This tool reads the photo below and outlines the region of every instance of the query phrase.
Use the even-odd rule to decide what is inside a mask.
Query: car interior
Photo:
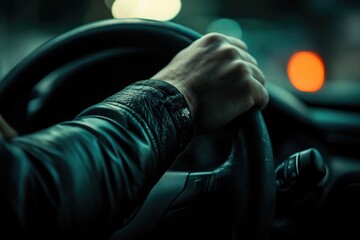
[[[142,1],[83,0],[76,2],[56,0],[51,5],[48,1],[39,0],[26,2],[21,5],[4,1],[0,17],[0,33],[4,40],[0,44],[0,51],[4,53],[0,60],[0,114],[21,134],[27,134],[73,118],[82,110],[100,101],[135,81],[149,78],[169,62],[174,55],[207,32],[219,32],[243,39],[265,73],[267,80],[266,85],[270,98],[268,106],[262,111],[249,111],[224,129],[196,136],[155,186],[142,204],[121,228],[111,236],[110,240],[131,239],[308,239],[320,239],[338,237],[342,239],[357,239],[360,220],[360,105],[360,2],[349,0],[317,1],[298,0],[294,1],[274,0],[239,1],[229,0],[173,1],[174,5],[157,6],[165,15],[142,15],[127,6],[148,6]],[[151,7],[162,1],[156,0]]]

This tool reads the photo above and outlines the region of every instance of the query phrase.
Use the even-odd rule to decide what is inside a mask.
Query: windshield
[[[176,22],[193,29],[203,34],[210,32],[220,32],[243,39],[248,45],[249,50],[257,59],[266,76],[269,83],[277,84],[302,97],[316,103],[324,102],[354,104],[359,104],[360,76],[360,1],[352,0],[253,0],[249,1],[221,0],[115,0],[87,0],[69,1],[59,0],[9,1],[1,0],[0,11],[0,79],[7,74],[17,63],[38,46],[54,36],[86,23],[109,18],[133,17],[148,18]]]

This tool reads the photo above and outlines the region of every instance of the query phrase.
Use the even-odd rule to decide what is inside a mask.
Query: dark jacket
[[[105,239],[115,230],[119,228],[141,203],[154,185],[188,143],[192,134],[192,120],[184,97],[171,85],[159,80],[147,80],[135,83],[100,103],[87,109],[78,115],[74,120],[61,123],[44,130],[31,134],[14,138],[10,141],[0,140],[0,205],[1,231],[12,234],[11,240],[18,235],[26,234],[27,239]]]

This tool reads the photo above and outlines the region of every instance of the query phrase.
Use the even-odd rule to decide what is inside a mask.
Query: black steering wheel
[[[75,29],[52,39],[36,50],[15,67],[0,83],[0,113],[22,134],[33,132],[64,120],[70,120],[83,109],[102,100],[127,85],[138,80],[147,79],[168,63],[175,54],[202,36],[201,34],[175,23],[138,19],[111,19],[88,24]],[[236,121],[231,153],[226,162],[210,172],[186,173],[180,174],[184,180],[176,197],[178,199],[185,195],[189,198],[187,183],[198,176],[206,176],[206,193],[212,192],[219,198],[224,198],[231,211],[225,215],[231,218],[232,228],[230,235],[232,239],[266,239],[271,231],[275,208],[275,176],[270,139],[261,112],[253,110],[249,112]],[[140,239],[131,235],[131,223],[113,235],[113,239]],[[147,231],[142,232],[143,237],[147,237]],[[164,184],[163,180],[157,184]],[[136,223],[136,216],[132,217]],[[174,203],[172,198],[170,206]],[[195,188],[190,190],[197,192]],[[148,232],[151,235],[151,228]]]

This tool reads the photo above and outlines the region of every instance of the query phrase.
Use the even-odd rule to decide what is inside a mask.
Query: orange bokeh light
[[[323,61],[321,57],[317,54],[313,52],[309,51],[299,51],[292,55],[288,63],[287,70],[288,76],[290,81],[295,88],[300,91],[309,92],[315,92],[321,89],[324,83],[325,79],[325,69]]]

